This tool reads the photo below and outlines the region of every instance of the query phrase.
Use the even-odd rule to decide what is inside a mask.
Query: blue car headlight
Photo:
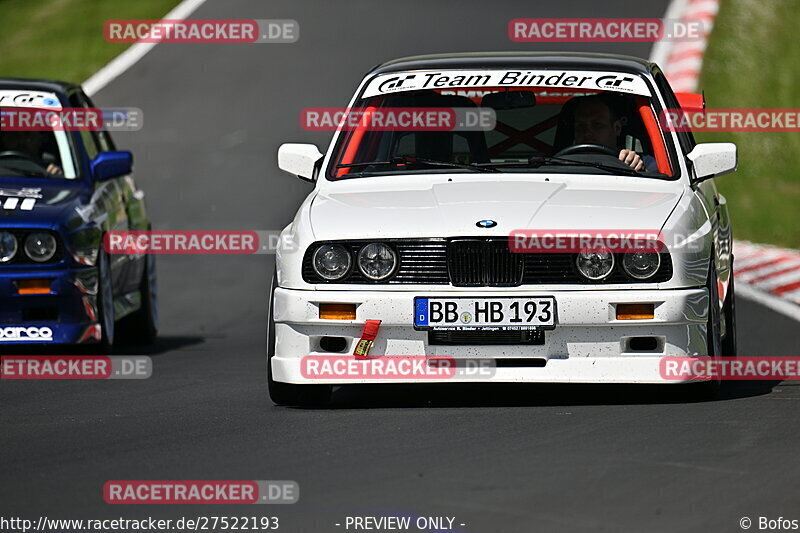
[[[49,261],[55,254],[57,250],[57,240],[52,234],[44,232],[32,232],[25,238],[24,248],[26,255],[32,260],[39,263]]]
[[[18,247],[17,241],[14,235],[9,232],[3,231],[0,234],[0,263],[5,263],[11,261],[16,254]]]

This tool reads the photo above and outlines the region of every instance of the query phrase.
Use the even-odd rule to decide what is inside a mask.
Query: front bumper
[[[44,268],[10,269],[0,273],[0,346],[9,344],[26,345],[72,344],[98,341],[101,337],[101,327],[98,321],[97,297],[97,269],[93,267],[74,268]],[[50,279],[50,294],[18,294],[18,282],[27,279]]]
[[[518,290],[512,294],[516,297],[554,296],[557,303],[557,324],[554,330],[546,331],[544,345],[433,345],[428,343],[428,333],[413,328],[414,296],[449,296],[508,297],[510,292],[481,290],[474,293],[439,291],[313,291],[276,288],[274,297],[275,355],[272,360],[273,379],[280,382],[345,384],[350,383],[458,381],[481,382],[672,383],[677,381],[661,377],[660,360],[668,356],[707,356],[706,325],[709,299],[706,289],[553,291]],[[369,356],[432,356],[473,359],[536,361],[537,365],[499,366],[491,374],[438,379],[387,379],[341,378],[321,380],[304,378],[301,368],[302,359],[307,356],[341,356],[352,353],[361,335],[364,323],[369,318],[383,321]],[[616,320],[616,305],[622,303],[651,303],[655,305],[655,318],[646,320]],[[355,321],[319,319],[319,303],[353,303],[357,305]],[[321,336],[337,336],[346,338],[346,349],[338,353],[322,351],[319,343]],[[655,348],[646,351],[632,350],[629,340],[634,337],[653,337],[657,340]]]

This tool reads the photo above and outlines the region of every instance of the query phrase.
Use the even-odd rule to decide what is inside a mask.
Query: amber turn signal
[[[356,320],[356,304],[336,303],[321,303],[319,306],[319,317],[322,319],[347,320]]]
[[[18,294],[25,295],[46,294],[50,294],[51,290],[50,286],[52,281],[51,279],[26,279],[26,280],[17,280],[17,288]]]
[[[616,316],[617,320],[654,319],[654,304],[618,304],[616,307]]]

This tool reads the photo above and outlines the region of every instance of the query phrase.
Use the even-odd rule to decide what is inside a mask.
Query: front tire
[[[735,297],[734,282],[734,278],[733,271],[731,271],[729,285],[724,308],[724,313],[726,328],[726,334],[722,341],[722,355],[728,357],[737,357],[736,326]]]
[[[145,265],[140,283],[139,291],[141,296],[141,307],[120,321],[119,328],[119,337],[126,341],[134,344],[147,345],[154,343],[158,332],[158,292],[157,279],[154,255],[149,254],[145,256]]]
[[[332,392],[332,385],[302,385],[279,382],[273,379],[272,366],[272,360],[275,354],[275,326],[273,312],[274,291],[277,286],[277,276],[274,272],[269,294],[267,332],[267,377],[269,394],[272,401],[277,405],[310,407],[323,406],[329,402]]]
[[[108,255],[105,250],[101,249],[99,253],[97,262],[98,268],[98,291],[96,299],[97,303],[98,321],[101,327],[101,339],[97,346],[100,351],[110,353],[113,347],[115,336],[115,316],[112,279],[111,275],[110,260]]]
[[[717,273],[716,268],[712,260],[709,270],[707,285],[709,297],[709,308],[707,324],[707,335],[708,357],[716,359],[723,355],[723,348],[721,336],[721,314],[719,306],[719,294]],[[714,379],[690,385],[694,388],[695,394],[695,398],[701,400],[712,400],[718,397],[721,389],[722,382],[721,378],[714,378]]]

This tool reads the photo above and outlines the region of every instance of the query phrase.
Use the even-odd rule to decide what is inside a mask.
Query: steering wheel
[[[12,150],[6,150],[1,152],[0,153],[0,159],[5,158],[11,158],[11,157],[23,159],[27,161],[36,165],[36,166],[46,170],[46,167],[40,159],[24,152]]]
[[[554,157],[559,157],[579,153],[598,153],[615,157],[618,157],[618,152],[604,145],[589,143],[584,143],[566,147],[555,154]]]

